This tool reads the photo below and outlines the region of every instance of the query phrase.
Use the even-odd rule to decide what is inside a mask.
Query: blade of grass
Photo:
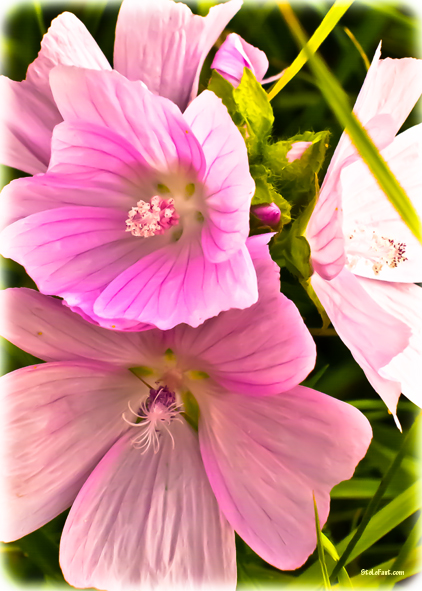
[[[411,428],[404,439],[401,447],[387,471],[382,479],[380,484],[374,496],[368,505],[360,523],[353,536],[348,543],[338,563],[336,564],[332,573],[332,577],[335,577],[348,560],[363,534],[371,519],[374,515],[379,505],[385,491],[389,485],[407,452],[409,443],[412,441],[420,426],[422,413],[420,413],[414,422]]]
[[[320,565],[323,579],[324,589],[328,590],[331,589],[330,579],[329,577],[324,554],[324,546],[320,526],[317,507],[315,497],[313,493],[313,499],[315,516],[315,520],[317,540],[317,544],[318,558]]]
[[[352,42],[355,46],[363,61],[367,70],[369,70],[370,64],[370,63],[361,45],[353,34],[348,27],[344,27],[344,30]]]
[[[307,50],[302,49],[296,58],[286,70],[282,76],[278,81],[268,92],[270,101],[287,85],[306,63],[309,58],[308,53],[315,53],[322,43],[328,36],[345,13],[355,0],[348,0],[345,2],[341,0],[336,0],[315,32],[307,44]]]
[[[33,5],[34,5],[34,9],[41,36],[44,36],[47,30],[44,23],[41,4],[39,1],[34,0]]]
[[[280,2],[278,5],[292,34],[305,52],[309,60],[309,64],[317,81],[320,90],[329,106],[338,120],[343,126],[357,150],[387,197],[416,238],[422,243],[422,232],[421,223],[414,207],[403,189],[391,171],[387,163],[381,155],[370,137],[357,118],[351,110],[346,93],[329,70],[317,53],[311,53],[307,44],[306,35],[289,4]]]
[[[338,562],[339,558],[338,553],[333,543],[321,532],[321,536],[324,548],[334,561]],[[347,588],[353,588],[350,578],[344,566],[340,571],[338,575],[338,582],[342,587]]]
[[[407,539],[393,563],[391,567],[391,572],[405,571],[405,566],[411,554],[417,545],[422,535],[421,527],[422,521],[422,516],[420,516],[417,521]],[[385,576],[381,579],[384,590],[392,589],[396,583],[400,580],[400,575],[390,575],[389,577]]]
[[[363,534],[356,543],[352,552],[347,558],[344,565],[339,562],[341,568],[350,562],[369,548],[398,525],[421,508],[422,504],[421,493],[421,481],[417,481],[374,515],[371,519]],[[303,573],[296,578],[288,587],[295,587],[299,586],[302,589],[309,585],[314,583],[320,572],[319,563],[315,562]],[[357,528],[347,536],[347,537],[337,544],[336,548],[342,559],[345,550],[351,541],[356,536]],[[331,563],[328,567],[329,573],[334,571],[335,565]],[[331,573],[330,578],[334,578]]]

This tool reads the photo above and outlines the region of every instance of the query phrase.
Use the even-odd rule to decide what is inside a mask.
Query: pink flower
[[[211,68],[216,70],[236,88],[239,84],[245,67],[251,70],[259,82],[262,81],[269,65],[268,60],[264,52],[246,42],[243,38],[232,32],[226,39],[217,52],[212,63]]]
[[[250,175],[245,143],[222,103],[212,92],[205,91],[190,104],[184,114],[168,99],[155,96],[140,81],[130,81],[115,71],[97,71],[59,65],[50,74],[52,92],[64,121],[55,128],[52,141],[52,155],[47,173],[14,181],[3,190],[3,225],[8,225],[1,235],[2,253],[23,264],[42,292],[63,297],[69,306],[107,328],[141,330],[153,325],[166,330],[182,322],[195,326],[224,310],[249,307],[258,297],[255,271],[245,244],[249,229],[249,210],[255,183]]]
[[[312,368],[315,358],[315,346],[295,306],[280,293],[277,266],[270,260],[263,236],[247,241],[259,278],[260,301],[245,311],[232,310],[208,321],[197,329],[182,325],[168,332],[115,333],[85,322],[56,300],[26,289],[10,289],[1,294],[9,315],[19,320],[15,325],[4,322],[1,333],[18,346],[45,359],[47,363],[18,370],[2,378],[5,401],[3,417],[6,446],[5,467],[9,482],[1,505],[7,509],[1,523],[1,539],[14,540],[43,525],[73,503],[62,535],[60,560],[65,577],[73,586],[119,589],[186,584],[197,588],[209,582],[236,588],[234,529],[265,560],[281,569],[294,569],[303,563],[316,545],[312,492],[316,496],[321,523],[325,522],[329,509],[329,491],[337,482],[351,477],[355,467],[365,453],[372,435],[368,421],[353,407],[298,384]],[[198,433],[190,426],[195,406],[192,393],[199,406]]]
[[[311,281],[336,330],[366,374],[368,379],[395,417],[398,399],[401,392],[421,407],[419,367],[422,350],[422,290],[412,283],[422,281],[422,248],[383,193],[364,163],[356,154],[347,136],[343,135],[337,147],[323,183],[319,199],[308,226],[307,235],[312,251],[312,261],[315,271]],[[414,59],[380,60],[380,48],[378,48],[354,109],[418,211],[422,215],[422,126],[418,125],[395,136],[422,92],[422,61]]]
[[[114,53],[114,68],[129,79],[143,81],[153,93],[171,99],[183,110],[197,94],[199,74],[207,54],[229,21],[240,8],[243,0],[232,0],[211,8],[207,17],[195,16],[185,4],[171,0],[124,0],[118,16]],[[58,64],[100,70],[111,70],[108,61],[86,28],[73,14],[65,12],[54,20],[48,32],[43,38],[41,50],[36,60],[29,66],[25,82],[17,82],[0,76],[0,89],[5,107],[1,110],[0,133],[3,141],[0,157],[2,163],[32,174],[44,172],[49,164],[51,137],[54,126],[61,122],[62,118],[53,98],[49,85],[49,72]]]

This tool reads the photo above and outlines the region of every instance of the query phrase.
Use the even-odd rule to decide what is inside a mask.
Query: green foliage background
[[[315,336],[318,350],[317,366],[306,383],[330,395],[353,404],[366,414],[373,427],[374,438],[367,455],[358,467],[352,480],[342,483],[333,489],[330,517],[323,531],[341,555],[381,482],[385,489],[346,567],[354,587],[390,589],[402,579],[414,576],[420,569],[418,512],[421,507],[419,441],[413,431],[403,449],[403,441],[420,410],[403,397],[399,402],[398,415],[403,427],[403,434],[398,431],[384,404],[373,390],[348,350],[332,330],[332,336]],[[345,30],[351,31],[370,60],[381,38],[384,57],[418,57],[419,22],[411,7],[392,3],[371,4],[359,1],[352,6],[322,46],[321,54],[353,103],[362,84],[366,71],[364,61]],[[28,65],[36,58],[42,36],[55,16],[66,10],[75,13],[94,36],[111,64],[114,41],[114,29],[120,3],[99,1],[79,3],[15,3],[4,18],[2,34],[2,73],[15,80],[23,80]],[[272,101],[275,116],[274,131],[276,139],[285,139],[300,133],[330,131],[328,155],[321,170],[320,181],[342,131],[313,80],[306,66]],[[66,515],[62,514],[39,530],[15,542],[2,545],[2,562],[6,573],[21,588],[34,582],[43,586],[66,586],[58,564],[58,544]],[[290,64],[299,52],[274,2],[246,2],[229,25],[228,32],[234,31],[266,52],[270,62],[269,75],[275,74]],[[282,573],[264,562],[239,537],[237,541],[239,588],[261,589],[273,584],[276,588],[295,587],[313,589],[324,587],[320,562],[316,551],[303,567],[294,572]],[[288,269],[282,268],[282,289],[299,307],[309,327],[316,329],[320,324],[319,316],[302,289],[295,284]],[[330,7],[330,3],[320,1],[292,5],[302,25],[310,37]],[[40,361],[3,340],[2,373]],[[5,259],[2,274],[2,287],[17,286],[36,287],[18,264]],[[405,570],[404,576],[361,576],[361,569]],[[213,51],[207,59],[201,78],[201,90],[208,84]],[[18,171],[3,168],[3,185],[23,174]],[[194,11],[204,14],[213,2],[190,3]],[[420,110],[416,107],[403,129],[420,122]],[[386,472],[402,447],[401,461],[391,474]],[[335,562],[325,551],[326,568],[331,573]],[[348,585],[343,578],[340,587]],[[385,476],[391,477],[387,486]]]

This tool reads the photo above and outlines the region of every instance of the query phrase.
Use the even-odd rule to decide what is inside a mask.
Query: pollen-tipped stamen
[[[175,210],[173,198],[164,199],[156,195],[151,198],[150,202],[146,202],[142,200],[138,201],[136,207],[133,207],[128,213],[128,218],[126,221],[126,231],[131,232],[133,236],[149,237],[162,234],[169,228],[179,223],[179,216]]]

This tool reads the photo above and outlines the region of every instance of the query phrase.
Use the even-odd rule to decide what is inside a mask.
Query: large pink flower
[[[339,481],[350,478],[358,461],[364,456],[372,435],[368,421],[355,408],[298,384],[314,366],[315,346],[295,306],[280,293],[277,267],[270,259],[262,236],[247,241],[259,278],[260,301],[245,311],[230,310],[196,328],[181,326],[167,332],[115,333],[88,323],[54,299],[26,289],[10,289],[1,294],[14,324],[4,321],[1,333],[17,345],[49,362],[41,365],[24,368],[5,376],[3,380],[6,487],[1,505],[6,511],[1,523],[1,538],[13,541],[44,524],[73,503],[61,540],[61,564],[66,579],[77,587],[119,589],[186,584],[198,588],[207,583],[220,583],[234,590],[236,583],[234,528],[262,558],[281,569],[294,569],[303,563],[316,545],[313,499],[314,492],[322,524],[329,512],[329,490]],[[198,433],[190,425],[195,416],[193,394],[199,406]]]
[[[339,142],[323,183],[319,199],[306,232],[312,251],[312,261],[315,271],[311,281],[336,330],[365,372],[368,379],[394,415],[401,392],[421,407],[419,367],[422,353],[422,290],[412,283],[422,281],[422,248],[383,193],[365,164],[357,155],[345,134]],[[354,109],[420,214],[422,214],[422,126],[418,125],[395,136],[422,92],[422,61],[414,59],[380,60],[380,48],[378,48]]]
[[[55,128],[52,141],[52,155],[47,173],[13,181],[3,191],[3,225],[11,224],[2,233],[2,254],[23,264],[43,293],[62,296],[70,306],[107,328],[140,330],[151,324],[164,330],[183,322],[196,326],[225,309],[249,307],[258,298],[255,272],[245,243],[249,230],[249,210],[255,184],[249,172],[247,152],[243,139],[222,103],[212,92],[205,91],[191,103],[184,113],[168,99],[153,95],[142,82],[129,80],[115,71],[96,71],[58,65],[50,74],[53,94],[64,121]]]
[[[240,8],[243,0],[230,0],[211,9],[205,18],[192,13],[185,4],[171,0],[124,0],[118,16],[114,52],[114,68],[131,80],[142,80],[154,94],[169,98],[183,110],[196,95],[200,70],[207,54],[229,21]],[[41,50],[36,60],[29,66],[25,82],[17,82],[0,76],[0,90],[4,102],[0,117],[0,136],[2,140],[0,158],[2,163],[32,174],[46,171],[49,161],[52,130],[62,119],[53,98],[49,85],[49,74],[54,65],[64,65],[103,70],[110,70],[110,64],[86,28],[73,14],[65,12],[54,20],[48,32],[43,38]]]

